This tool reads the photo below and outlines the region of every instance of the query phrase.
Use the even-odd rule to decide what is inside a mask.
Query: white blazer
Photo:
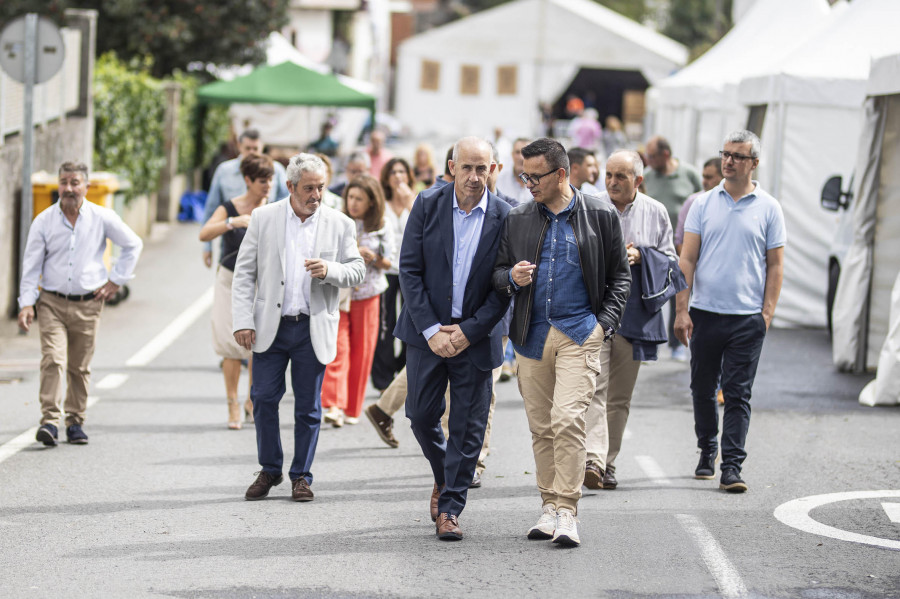
[[[232,287],[232,310],[234,331],[249,329],[257,332],[253,351],[259,353],[266,351],[273,343],[280,324],[285,292],[285,231],[287,214],[282,201],[260,207],[253,211],[247,232],[241,244],[236,263]],[[349,217],[325,205],[318,207],[318,219],[314,251],[315,256],[327,261],[327,273],[324,279],[311,278],[309,302],[311,342],[318,361],[326,365],[335,359],[339,318],[339,288],[353,287],[363,280],[366,268],[357,248],[355,223]]]

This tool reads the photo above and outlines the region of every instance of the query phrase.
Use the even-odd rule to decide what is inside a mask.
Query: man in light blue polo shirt
[[[720,377],[725,402],[722,440],[721,489],[735,493],[746,492],[747,486],[739,474],[746,455],[744,447],[749,426],[751,391],[765,335],[773,317],[783,279],[783,257],[786,237],[783,213],[780,204],[751,178],[759,162],[760,140],[753,132],[741,130],[727,135],[721,153],[723,182],[695,200],[688,214],[680,263],[689,287],[677,295],[676,335],[691,348],[691,385],[696,433],[701,456],[694,476],[699,479],[714,479],[718,444],[717,383]]]

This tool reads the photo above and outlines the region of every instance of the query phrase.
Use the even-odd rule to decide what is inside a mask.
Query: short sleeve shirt
[[[695,200],[689,211],[684,231],[700,235],[700,251],[694,277],[691,307],[722,314],[754,314],[762,311],[766,275],[766,252],[786,245],[786,231],[781,205],[756,182],[754,191],[735,202],[726,190],[723,182]]]

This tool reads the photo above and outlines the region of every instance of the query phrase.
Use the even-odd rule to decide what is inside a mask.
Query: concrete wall
[[[81,36],[64,36],[79,41],[78,47],[67,47],[66,51],[80,57],[77,61],[66,60],[62,77],[69,82],[76,82],[79,87],[79,104],[63,116],[36,123],[34,139],[34,170],[55,173],[60,163],[66,160],[81,160],[90,165],[92,160],[94,126],[91,87],[95,54],[96,11],[67,11],[67,28],[80,30]],[[4,136],[0,142],[0,309],[4,315],[12,315],[18,312],[17,304],[19,269],[19,222],[23,159],[23,141],[20,132]],[[17,90],[7,77],[0,89],[0,104]]]

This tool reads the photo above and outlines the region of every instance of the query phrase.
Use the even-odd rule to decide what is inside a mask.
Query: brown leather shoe
[[[393,419],[374,403],[365,409],[365,413],[369,420],[375,428],[380,438],[390,447],[395,448],[399,447],[399,442],[392,433]]]
[[[596,465],[592,463],[587,463],[585,467],[584,486],[590,489],[598,490],[603,488],[603,482],[604,472]]]
[[[436,523],[438,516],[438,503],[439,499],[443,486],[439,487],[437,483],[435,483],[431,496],[430,503],[430,513],[432,521]]]
[[[614,469],[611,467],[607,469],[607,470],[603,477],[602,486],[603,490],[615,490],[617,486],[617,481],[614,475]]]
[[[314,495],[304,477],[300,477],[292,482],[292,500],[299,502],[306,502],[314,500]]]
[[[463,534],[458,524],[457,516],[446,513],[440,513],[436,525],[436,533],[439,539],[444,540],[449,540],[453,541],[462,539]]]
[[[280,474],[276,477],[263,471],[259,471],[257,478],[253,484],[248,489],[245,494],[245,499],[250,501],[264,499],[268,494],[271,488],[280,484],[283,482],[283,476]]]

